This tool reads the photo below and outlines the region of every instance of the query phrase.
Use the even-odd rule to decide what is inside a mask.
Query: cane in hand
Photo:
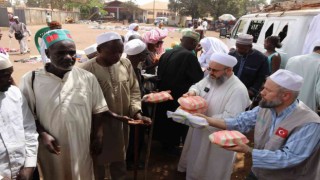
[[[148,167],[150,155],[152,142],[153,131],[154,127],[155,120],[155,116],[157,105],[157,103],[155,103],[153,104],[152,115],[152,122],[149,133],[149,137],[147,147],[147,149],[145,161],[144,178],[146,180],[147,180]],[[155,91],[158,92],[158,90]]]

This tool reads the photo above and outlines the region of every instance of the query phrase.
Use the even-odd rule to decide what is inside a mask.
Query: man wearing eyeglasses
[[[187,93],[183,96],[193,96],[197,95],[203,97],[208,102],[208,109],[205,115],[211,117],[228,118],[235,117],[238,113],[243,112],[250,103],[249,95],[245,86],[233,73],[233,67],[237,64],[237,60],[235,57],[222,53],[214,53],[210,58],[209,66],[208,69],[209,75],[199,82],[191,87]],[[214,132],[221,130],[221,129],[209,127],[200,129],[192,128],[190,126],[188,133],[179,163],[178,167],[178,171],[182,172],[186,172],[186,179],[193,179],[210,180],[214,179],[225,180],[229,180],[232,172],[235,153],[226,150],[210,142],[207,137]]]

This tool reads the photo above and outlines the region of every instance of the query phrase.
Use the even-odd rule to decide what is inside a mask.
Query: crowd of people
[[[85,49],[87,57],[82,59],[79,67],[75,66],[76,60],[76,45],[71,33],[67,30],[62,28],[60,23],[53,21],[49,24],[50,30],[42,37],[43,68],[29,72],[23,76],[20,85],[15,85],[12,76],[14,69],[6,51],[0,51],[0,128],[0,179],[36,179],[40,170],[44,180],[56,179],[67,180],[73,179],[84,180],[95,179],[100,180],[106,178],[106,168],[110,173],[111,179],[126,179],[128,167],[132,166],[134,155],[135,135],[139,138],[138,157],[140,159],[147,127],[154,126],[154,140],[159,141],[165,153],[179,155],[181,159],[177,165],[177,171],[185,173],[185,179],[208,180],[216,179],[223,180],[230,179],[236,152],[247,153],[252,156],[252,170],[246,179],[289,179],[320,179],[320,119],[317,113],[320,102],[319,94],[320,41],[314,45],[313,53],[290,58],[285,69],[280,69],[281,56],[275,49],[282,46],[278,36],[267,37],[265,41],[265,52],[259,52],[253,48],[253,37],[248,34],[240,34],[236,41],[236,49],[229,49],[221,40],[198,33],[196,29],[187,29],[181,32],[180,43],[165,51],[163,44],[168,33],[165,29],[155,28],[140,36],[138,23],[130,24],[128,33],[123,37],[116,32],[106,32],[96,36],[96,43]],[[178,97],[200,96],[206,100],[208,107],[205,113],[195,113],[208,121],[209,127],[199,129],[180,124],[167,117],[167,111],[175,111],[179,106]],[[226,129],[247,133],[254,130],[254,148],[241,143],[231,147],[221,147],[209,141],[208,135]],[[159,103],[152,123],[150,105],[142,101],[143,96],[154,91],[170,91],[174,100]],[[25,30],[22,40],[19,40],[21,47],[21,53],[26,53],[25,36],[32,34],[15,17],[16,23],[10,27],[10,36],[21,29]],[[35,170],[38,161],[39,168]],[[152,74],[152,78],[145,77]]]

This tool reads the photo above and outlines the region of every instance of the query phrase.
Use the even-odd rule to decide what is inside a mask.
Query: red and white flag
[[[275,134],[283,138],[286,138],[288,135],[288,130],[287,130],[283,128],[279,127],[276,132]]]

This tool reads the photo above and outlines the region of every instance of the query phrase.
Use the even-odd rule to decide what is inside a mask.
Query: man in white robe
[[[206,99],[208,104],[208,109],[205,114],[210,117],[216,117],[225,118],[234,117],[239,113],[245,110],[245,108],[249,106],[250,102],[247,90],[243,83],[234,75],[232,68],[238,62],[235,58],[229,55],[221,53],[216,53],[211,56],[208,69],[210,74],[196,84],[190,87],[189,92],[183,95],[186,96],[191,96],[198,95]],[[226,150],[210,142],[208,136],[214,132],[219,131],[220,129],[210,127],[206,128],[200,129],[189,128],[189,129],[178,167],[178,171],[182,172],[186,172],[186,179],[209,180],[230,180],[230,178],[232,171],[235,153]]]
[[[13,84],[13,80],[11,76],[13,72],[13,67],[11,62],[6,54],[0,53],[0,125],[0,179],[28,179],[32,177],[33,171],[37,161],[38,139],[34,118],[29,108],[26,100],[18,88],[12,85]]]
[[[75,62],[76,47],[68,30],[58,29],[47,32],[42,38],[46,44],[46,53],[51,62],[46,64],[44,68],[31,72],[23,76],[20,87],[36,117],[37,130],[40,136],[39,157],[40,167],[44,180],[94,180],[92,156],[101,153],[102,149],[103,130],[101,125],[107,115],[109,118],[110,112],[98,82],[94,75],[84,70],[74,66]],[[111,117],[115,118],[118,117],[113,114]]]
[[[23,54],[28,53],[29,51],[28,44],[27,46],[27,41],[30,41],[30,38],[28,38],[27,39],[27,34],[29,37],[31,36],[31,32],[30,31],[25,24],[19,21],[19,17],[18,16],[14,16],[13,18],[15,22],[16,23],[11,24],[9,31],[9,37],[12,38],[12,34],[20,32],[23,36],[23,38],[18,40],[20,47],[20,53]]]
[[[289,59],[285,69],[286,69],[295,73],[296,73],[304,78],[304,82],[302,86],[299,94],[298,99],[302,101],[311,109],[316,112],[319,108],[320,100],[320,40],[315,43],[313,50],[313,52],[309,54],[297,56],[295,56]]]

